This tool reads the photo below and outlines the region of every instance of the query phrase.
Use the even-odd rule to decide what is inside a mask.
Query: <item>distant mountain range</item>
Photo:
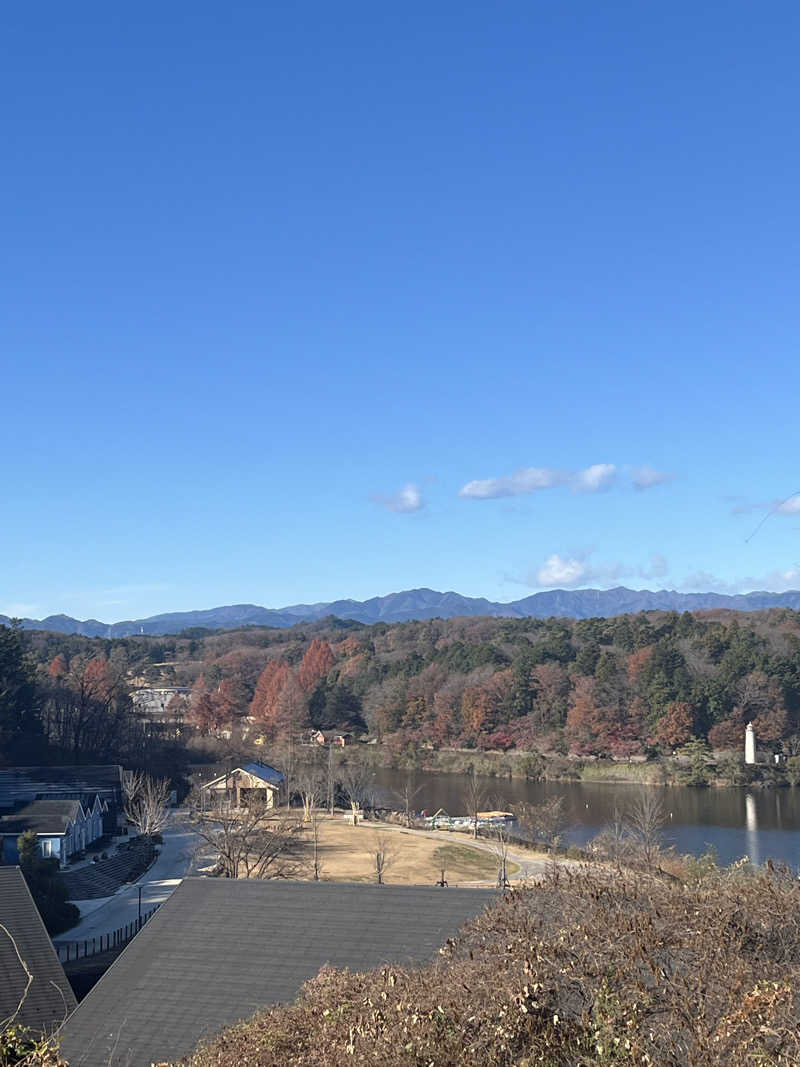
[[[82,621],[63,615],[53,615],[41,620],[22,619],[22,627],[95,637],[124,637],[138,634],[155,635],[173,634],[189,628],[232,629],[250,625],[283,628],[332,616],[365,623],[394,622],[463,616],[590,618],[657,610],[691,611],[717,609],[752,611],[784,606],[800,611],[800,590],[781,593],[758,592],[736,595],[639,590],[618,587],[611,589],[556,590],[537,593],[511,603],[501,603],[423,588],[396,593],[363,601],[348,600],[271,609],[249,604],[225,606],[204,610],[162,614],[142,619],[109,624],[93,619]],[[0,615],[0,623],[9,623],[8,617]]]

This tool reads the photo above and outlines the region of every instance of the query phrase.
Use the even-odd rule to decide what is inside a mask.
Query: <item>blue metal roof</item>
[[[284,779],[284,775],[276,769],[266,764],[257,761],[247,763],[242,765],[242,769],[252,776],[258,777],[271,784],[278,785],[282,783]]]

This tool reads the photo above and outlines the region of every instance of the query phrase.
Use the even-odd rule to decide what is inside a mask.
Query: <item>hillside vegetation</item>
[[[365,732],[402,750],[412,746],[537,750],[554,753],[623,758],[676,748],[695,738],[718,749],[740,749],[746,721],[753,720],[759,743],[796,755],[800,750],[800,614],[785,608],[759,613],[654,613],[586,620],[473,618],[371,625],[333,620],[281,630],[257,628],[222,632],[188,631],[176,637],[104,640],[27,631],[17,635],[37,665],[38,700],[53,745],[77,753],[98,744],[75,707],[99,699],[118,715],[132,684],[185,685],[192,688],[189,699],[175,698],[174,712],[203,735],[237,731],[272,739],[313,726]]]

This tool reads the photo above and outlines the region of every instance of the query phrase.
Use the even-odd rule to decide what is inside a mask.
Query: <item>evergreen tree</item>
[[[58,860],[54,858],[41,858],[39,851],[37,836],[34,831],[27,831],[18,837],[19,864],[37,908],[48,931],[52,935],[60,933],[77,923],[80,917],[79,909],[67,900],[66,890],[60,875]]]
[[[25,657],[21,631],[17,626],[7,627],[0,624],[0,763],[9,765],[34,763],[41,759],[45,745],[39,717],[39,697],[33,669]]]

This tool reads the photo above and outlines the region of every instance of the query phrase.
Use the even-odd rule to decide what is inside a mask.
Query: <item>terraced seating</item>
[[[153,846],[148,843],[134,843],[129,847],[120,851],[108,859],[93,863],[74,871],[66,871],[62,873],[63,882],[67,890],[68,899],[73,900],[97,899],[113,895],[121,886],[136,877],[137,873],[144,869],[152,856]]]

